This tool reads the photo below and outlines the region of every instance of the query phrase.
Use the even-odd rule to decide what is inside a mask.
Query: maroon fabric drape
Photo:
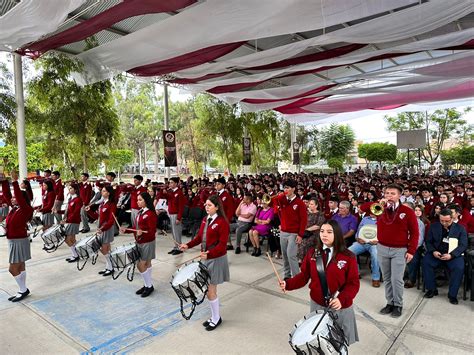
[[[212,46],[162,61],[134,68],[128,71],[131,74],[139,76],[151,76],[162,75],[189,68],[214,60],[229,53],[243,45],[245,41],[233,43]]]
[[[127,18],[140,15],[176,11],[186,7],[196,2],[198,0],[124,0],[121,3],[106,10],[97,15],[55,35],[27,45],[18,51],[18,53],[36,58],[48,51],[68,44],[83,40]]]
[[[241,100],[244,102],[254,104],[262,104],[266,103],[282,101],[300,98],[311,95],[313,95],[319,92],[324,91],[333,87],[337,85],[338,84],[334,84],[330,85],[327,85],[316,88],[311,90],[291,97],[287,97],[279,99],[247,99]]]
[[[323,96],[307,98],[303,98],[292,103],[275,108],[273,109],[280,112],[283,114],[309,113],[310,111],[304,109],[303,107],[308,105],[322,100],[330,96],[330,95],[326,96]]]

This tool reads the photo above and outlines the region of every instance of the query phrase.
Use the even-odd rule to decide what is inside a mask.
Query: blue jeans
[[[349,250],[355,254],[356,256],[361,254],[367,251],[370,253],[371,259],[371,266],[372,280],[376,280],[379,281],[380,279],[380,270],[378,262],[376,245],[373,245],[369,243],[363,244],[358,243],[360,242],[354,242],[349,248]]]

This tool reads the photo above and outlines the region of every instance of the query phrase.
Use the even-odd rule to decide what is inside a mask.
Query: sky
[[[342,122],[340,123],[347,124],[353,128],[356,136],[356,140],[360,140],[367,143],[376,142],[387,142],[396,144],[396,133],[388,131],[383,117],[389,112],[385,111],[386,112],[375,112],[371,116],[357,118],[352,120]],[[169,96],[171,101],[185,101],[191,96],[184,91],[176,88],[170,87],[169,90]],[[472,111],[463,117],[470,123],[474,125],[474,99],[473,97]],[[7,56],[6,52],[0,52],[0,62],[6,62]],[[466,106],[461,106],[457,108],[462,111]],[[318,125],[322,128],[330,124]],[[11,63],[8,63],[11,70],[13,70]],[[160,94],[163,91],[158,89]]]

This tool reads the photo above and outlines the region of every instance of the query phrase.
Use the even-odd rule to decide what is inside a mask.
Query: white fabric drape
[[[474,29],[471,28],[466,30],[410,43],[380,50],[372,50],[366,47],[348,54],[335,58],[297,65],[281,69],[265,71],[257,74],[242,76],[231,78],[226,77],[217,79],[204,81],[201,83],[187,85],[187,89],[194,92],[200,92],[208,90],[218,86],[229,85],[239,83],[247,83],[258,82],[264,80],[268,80],[282,75],[289,74],[300,71],[313,70],[326,66],[345,65],[355,63],[373,57],[383,55],[389,53],[407,53],[452,46],[463,44],[473,38],[474,34]],[[473,11],[474,9],[474,1],[473,3]]]
[[[23,0],[0,18],[0,51],[13,51],[28,43],[36,40],[44,35],[55,31],[66,18],[69,13],[83,4],[85,0]]]
[[[388,68],[370,73],[357,75],[346,79],[347,84],[340,84],[336,86],[306,97],[314,97],[330,95],[344,95],[355,98],[369,94],[386,93],[422,92],[434,87],[440,89],[452,86],[474,78],[474,54],[470,51],[463,52],[427,60],[422,60],[407,64]],[[301,98],[258,104],[240,102],[241,109],[246,112],[251,112],[271,109],[286,105],[301,99]],[[312,86],[304,85],[299,86],[306,92],[316,88],[330,84],[330,82],[320,82]],[[278,89],[290,89],[288,88],[268,89],[277,92],[272,94],[276,98],[284,97]],[[222,95],[215,95],[221,99]]]
[[[187,78],[197,78],[209,74],[223,72],[229,68],[238,69],[269,64],[295,56],[312,46],[322,46],[332,43],[342,42],[361,43],[378,43],[401,40],[433,30],[460,18],[474,11],[474,2],[470,0],[435,0],[426,3],[346,28],[308,39],[243,56],[213,63],[209,63],[180,71],[172,74],[178,77]]]
[[[125,71],[140,66],[168,59],[214,45],[230,43],[318,29],[380,13],[417,2],[416,0],[260,0],[209,0],[169,18],[126,36],[92,49],[78,56],[86,65],[86,69],[94,80],[101,80],[110,76],[110,70]]]

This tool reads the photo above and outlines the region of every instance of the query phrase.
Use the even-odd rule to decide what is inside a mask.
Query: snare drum
[[[100,250],[101,246],[100,240],[96,234],[94,234],[80,240],[75,244],[75,248],[79,258],[83,260],[82,266],[81,267],[79,260],[77,266],[78,270],[82,270],[87,262],[89,258],[92,258],[92,264],[95,264],[99,250]]]
[[[140,257],[140,253],[138,247],[134,242],[130,244],[120,246],[111,251],[108,257],[110,257],[111,263],[114,270],[113,279],[117,279],[128,266],[129,269],[127,275],[127,279],[132,282],[136,263]]]
[[[175,292],[180,300],[181,308],[181,313],[185,319],[189,320],[194,312],[195,306],[202,303],[207,293],[210,279],[210,275],[206,266],[200,262],[191,262],[178,269],[172,277],[170,283]],[[184,312],[184,302],[190,302],[192,305],[191,313],[187,316]]]
[[[28,229],[28,234],[31,238],[35,238],[39,233],[40,230],[42,229],[43,225],[40,217],[36,216],[35,216],[27,223]]]
[[[55,251],[64,243],[66,235],[65,235],[63,226],[58,224],[51,227],[44,231],[41,236],[43,240],[44,244],[43,250],[49,253],[51,253]]]
[[[332,311],[325,312],[321,310],[312,312],[296,323],[293,330],[289,336],[289,343],[296,354],[304,354],[308,355],[315,354],[348,354],[347,343],[345,339],[343,331],[335,321]]]

